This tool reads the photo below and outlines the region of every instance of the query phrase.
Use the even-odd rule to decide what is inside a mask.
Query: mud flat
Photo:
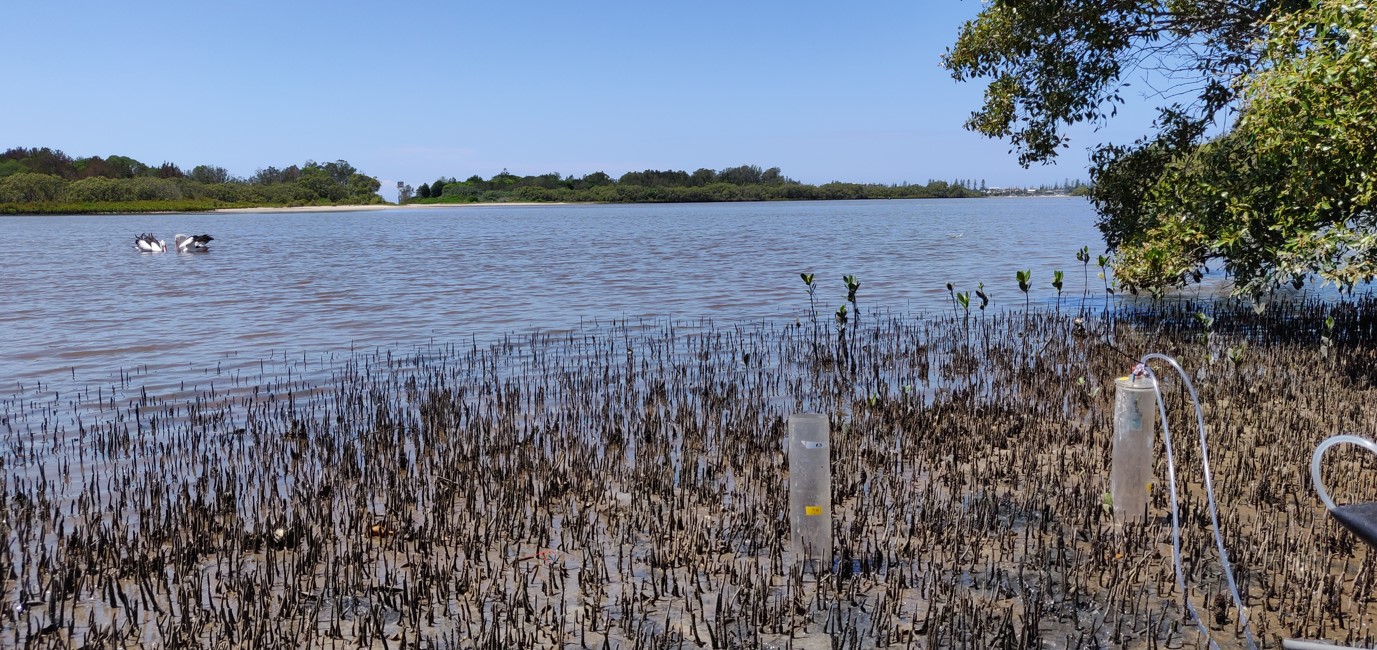
[[[1377,434],[1377,304],[1272,306],[1263,316],[1225,304],[1179,305],[1151,314],[1042,312],[907,319],[872,317],[840,336],[830,322],[724,327],[664,323],[512,337],[491,346],[440,346],[360,354],[324,371],[287,358],[266,359],[257,373],[209,374],[206,384],[148,391],[157,378],[131,373],[114,382],[63,392],[40,384],[8,386],[0,401],[0,536],[0,647],[639,648],[1206,647],[1204,629],[1224,648],[1243,645],[1208,529],[1193,422],[1179,381],[1164,381],[1183,487],[1181,509],[1189,600],[1205,620],[1187,620],[1172,570],[1166,493],[1153,488],[1147,525],[1123,528],[1106,511],[1113,381],[1148,351],[1171,353],[1192,373],[1203,400],[1225,537],[1256,633],[1268,647],[1288,635],[1372,644],[1374,563],[1370,551],[1326,517],[1305,468],[1316,442],[1339,431]],[[789,552],[786,417],[806,410],[831,418],[834,563],[820,572],[805,571]],[[1341,448],[1328,456],[1328,489],[1341,501],[1377,499],[1375,460]],[[1156,485],[1166,484],[1159,439]]]

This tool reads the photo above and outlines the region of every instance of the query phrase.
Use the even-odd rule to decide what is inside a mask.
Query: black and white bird
[[[174,240],[178,252],[204,252],[209,250],[208,245],[214,238],[207,234],[189,236],[181,234],[176,234]]]
[[[154,253],[166,252],[167,248],[164,241],[158,239],[153,235],[147,233],[143,233],[136,236],[134,246],[139,252]]]

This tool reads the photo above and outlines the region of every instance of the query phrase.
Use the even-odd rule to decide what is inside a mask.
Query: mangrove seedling
[[[846,336],[847,332],[848,316],[848,310],[846,304],[841,304],[834,315],[835,323],[837,334],[837,369],[844,371],[847,366],[849,358],[849,353]]]
[[[949,293],[950,298],[952,303],[954,315],[958,315],[957,308],[957,303],[953,284],[949,282],[946,284],[946,288]]]
[[[1247,349],[1247,340],[1241,342],[1238,346],[1230,346],[1227,351],[1227,356],[1234,366],[1236,368],[1241,361]]]
[[[1063,286],[1063,271],[1054,269],[1052,285],[1057,290],[1057,299],[1056,308],[1059,313],[1060,302]]]
[[[1214,319],[1203,311],[1199,311],[1194,314],[1194,318],[1201,327],[1202,331],[1200,339],[1205,348],[1204,365],[1212,365],[1219,357],[1214,345],[1215,338],[1213,330]]]
[[[955,294],[955,298],[962,308],[964,309],[967,316],[969,315],[970,301],[970,292],[960,292]]]
[[[1091,386],[1084,375],[1077,378],[1076,382],[1076,386],[1086,389],[1088,395],[1093,399],[1101,390],[1099,386]]]
[[[843,348],[844,353],[846,330],[848,322],[848,310],[846,305],[842,304],[834,314],[835,322],[838,335],[838,342]]]
[[[815,324],[817,319],[815,299],[816,286],[814,283],[814,273],[800,273],[800,276],[806,287],[810,302],[810,316]]]
[[[855,275],[847,275],[842,277],[847,289],[847,301],[851,304],[857,320],[859,322],[860,315],[858,306],[856,303],[856,293],[859,288],[860,284]]]
[[[979,282],[975,294],[980,300],[979,309],[981,310],[980,319],[982,334],[985,330],[984,312],[990,301],[989,297],[984,291],[984,287],[983,282]]]
[[[1100,254],[1097,258],[1097,264],[1100,269],[1099,276],[1104,282],[1107,295],[1112,295],[1115,291],[1110,287],[1107,275],[1107,269],[1110,259],[1109,257]]]
[[[1322,357],[1328,358],[1333,345],[1333,332],[1335,325],[1335,320],[1333,316],[1327,316],[1324,321],[1324,333],[1321,334],[1320,341],[1320,352]]]
[[[1025,295],[1025,315],[1030,306],[1030,295],[1029,297],[1031,270],[1024,270],[1016,271],[1016,278],[1018,282],[1019,288]]]
[[[1080,310],[1083,314],[1086,299],[1088,294],[1088,265],[1091,259],[1088,246],[1083,246],[1076,254],[1076,259],[1083,264],[1083,292]]]

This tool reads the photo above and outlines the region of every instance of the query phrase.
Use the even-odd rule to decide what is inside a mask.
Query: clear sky
[[[1071,146],[1057,166],[1021,169],[1005,144],[964,131],[961,123],[979,103],[984,86],[954,82],[938,63],[962,23],[981,9],[976,0],[837,2],[754,0],[690,2],[446,2],[368,3],[344,1],[180,2],[8,2],[0,28],[9,58],[0,105],[0,148],[47,145],[77,156],[124,154],[148,163],[213,164],[245,177],[260,167],[343,159],[383,181],[386,198],[399,179],[417,186],[441,176],[491,176],[505,168],[516,174],[607,172],[615,177],[630,170],[720,168],[744,164],[775,166],[799,181],[924,182],[930,179],[985,179],[991,186],[1031,185],[1085,177],[1086,148],[1101,140],[1128,141],[1145,129],[1149,111],[1131,104],[1108,130],[1074,130]]]

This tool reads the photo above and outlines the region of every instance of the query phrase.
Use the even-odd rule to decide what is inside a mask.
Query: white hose
[[[1323,483],[1321,475],[1321,463],[1324,453],[1330,448],[1339,444],[1353,444],[1364,448],[1377,455],[1377,444],[1366,438],[1350,434],[1341,434],[1330,437],[1319,444],[1313,453],[1310,468],[1312,481],[1321,500],[1328,510],[1332,511],[1337,507],[1328,493]],[[1333,645],[1326,643],[1293,639],[1283,639],[1282,647],[1289,650],[1332,650],[1350,647]]]
[[[1239,615],[1239,622],[1244,631],[1246,647],[1250,650],[1257,648],[1243,603],[1233,576],[1220,529],[1209,464],[1205,425],[1198,395],[1189,377],[1174,358],[1158,353],[1151,353],[1140,358],[1140,370],[1135,368],[1135,373],[1141,372],[1151,379],[1157,399],[1167,457],[1172,524],[1173,557],[1177,583],[1188,613],[1197,620],[1201,620],[1187,597],[1180,551],[1180,531],[1174,461],[1170,432],[1159,382],[1147,362],[1154,359],[1162,360],[1171,366],[1183,380],[1194,407],[1200,436],[1202,468],[1213,532],[1224,576]],[[1208,625],[1201,625],[1212,649],[1218,647],[1208,633]]]
[[[1377,444],[1366,438],[1350,434],[1342,434],[1328,438],[1318,445],[1313,454],[1311,464],[1311,477],[1320,498],[1328,510],[1336,509],[1336,505],[1328,494],[1323,484],[1321,476],[1321,462],[1323,454],[1331,447],[1341,443],[1354,444],[1362,447],[1377,455]]]

